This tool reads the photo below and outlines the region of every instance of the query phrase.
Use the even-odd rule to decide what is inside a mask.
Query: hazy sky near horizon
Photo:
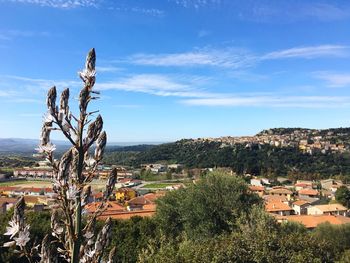
[[[91,47],[95,47],[97,54],[97,78],[96,89],[101,91],[101,99],[92,103],[91,110],[100,109],[110,141],[118,142],[147,141],[169,141],[186,138],[251,135],[263,129],[277,127],[296,127],[319,128],[350,126],[350,1],[294,0],[240,0],[26,0],[0,0],[0,137],[39,138],[42,117],[46,110],[45,99],[47,91],[54,84],[60,92],[65,87],[71,88],[71,105],[75,104],[81,85],[77,72],[83,67],[86,54]]]

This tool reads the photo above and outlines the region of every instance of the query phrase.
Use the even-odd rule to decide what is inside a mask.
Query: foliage
[[[221,233],[231,231],[235,226],[235,220],[243,214],[248,213],[254,204],[259,204],[260,200],[258,196],[248,192],[248,188],[244,181],[239,178],[219,173],[212,173],[196,183],[186,188],[170,192],[164,197],[158,200],[157,207],[157,221],[161,229],[166,235],[175,236],[184,231],[190,239],[200,239],[204,237],[211,237]]]
[[[335,194],[335,197],[336,201],[337,201],[343,205],[349,208],[350,204],[350,191],[346,186],[342,186],[338,188]]]

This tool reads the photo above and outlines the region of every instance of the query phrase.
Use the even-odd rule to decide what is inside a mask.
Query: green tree
[[[350,191],[346,186],[342,186],[338,188],[335,194],[335,197],[338,202],[345,206],[349,208],[350,202]]]
[[[170,192],[165,196],[158,200],[157,212],[156,219],[161,229],[166,235],[175,236],[179,234],[183,231],[187,234],[189,238],[194,239],[213,236],[221,233],[230,231],[235,228],[235,222],[241,215],[250,211],[252,205],[260,203],[260,199],[257,195],[249,193],[247,185],[242,179],[218,172],[213,172],[201,179],[196,184],[177,191]]]

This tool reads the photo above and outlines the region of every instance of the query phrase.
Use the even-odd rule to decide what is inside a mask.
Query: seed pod
[[[109,198],[113,191],[117,178],[117,170],[115,167],[111,172],[109,176],[108,180],[106,184],[106,188],[104,192],[104,200],[107,200]]]
[[[67,88],[62,92],[60,100],[60,111],[61,111],[66,115],[68,115],[69,111],[69,107],[68,103],[69,99],[69,88]]]
[[[90,100],[90,92],[88,87],[86,86],[81,90],[79,98],[79,107],[81,112],[84,113],[86,112],[87,106]]]
[[[16,223],[19,225],[19,229],[24,229],[25,220],[24,215],[25,205],[25,201],[23,195],[17,202],[14,209],[14,213],[13,218],[14,218]]]
[[[116,247],[112,247],[114,248],[110,251],[109,255],[109,259],[107,263],[115,263],[117,262],[117,258],[116,253],[117,255],[117,251]]]
[[[66,181],[68,179],[69,171],[71,165],[72,159],[72,149],[69,149],[62,157],[58,167],[58,171],[57,178],[58,180],[62,180]]]
[[[103,156],[104,151],[106,144],[106,138],[107,136],[105,131],[101,133],[96,142],[95,157],[95,159],[97,162],[101,160]]]
[[[111,233],[112,222],[111,218],[108,218],[104,226],[100,232],[99,233],[96,240],[95,246],[95,250],[97,254],[100,254],[104,248],[108,246],[110,241]]]
[[[86,59],[85,69],[90,72],[91,72],[95,71],[95,67],[96,57],[95,49],[93,47],[89,52]]]
[[[40,145],[44,146],[50,143],[50,135],[52,126],[52,122],[44,122],[42,128],[40,138]]]
[[[48,91],[47,98],[47,106],[49,111],[51,115],[55,115],[56,107],[56,96],[57,98],[56,87],[54,86]]]
[[[91,186],[89,185],[85,187],[84,186],[82,197],[82,201],[83,201],[82,205],[85,205],[89,203],[89,199],[91,195]]]

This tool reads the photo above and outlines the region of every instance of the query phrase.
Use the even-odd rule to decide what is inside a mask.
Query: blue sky
[[[45,107],[46,92],[54,84],[60,90],[69,86],[72,96],[71,104],[73,109],[81,84],[77,73],[83,66],[86,53],[93,46],[97,50],[97,80],[96,89],[102,91],[102,98],[91,105],[91,110],[100,109],[111,142],[172,141],[183,138],[253,135],[263,129],[275,127],[298,127],[321,128],[350,126],[350,5],[349,1],[258,0],[146,0],[0,0],[0,128],[0,137],[38,138]]]

